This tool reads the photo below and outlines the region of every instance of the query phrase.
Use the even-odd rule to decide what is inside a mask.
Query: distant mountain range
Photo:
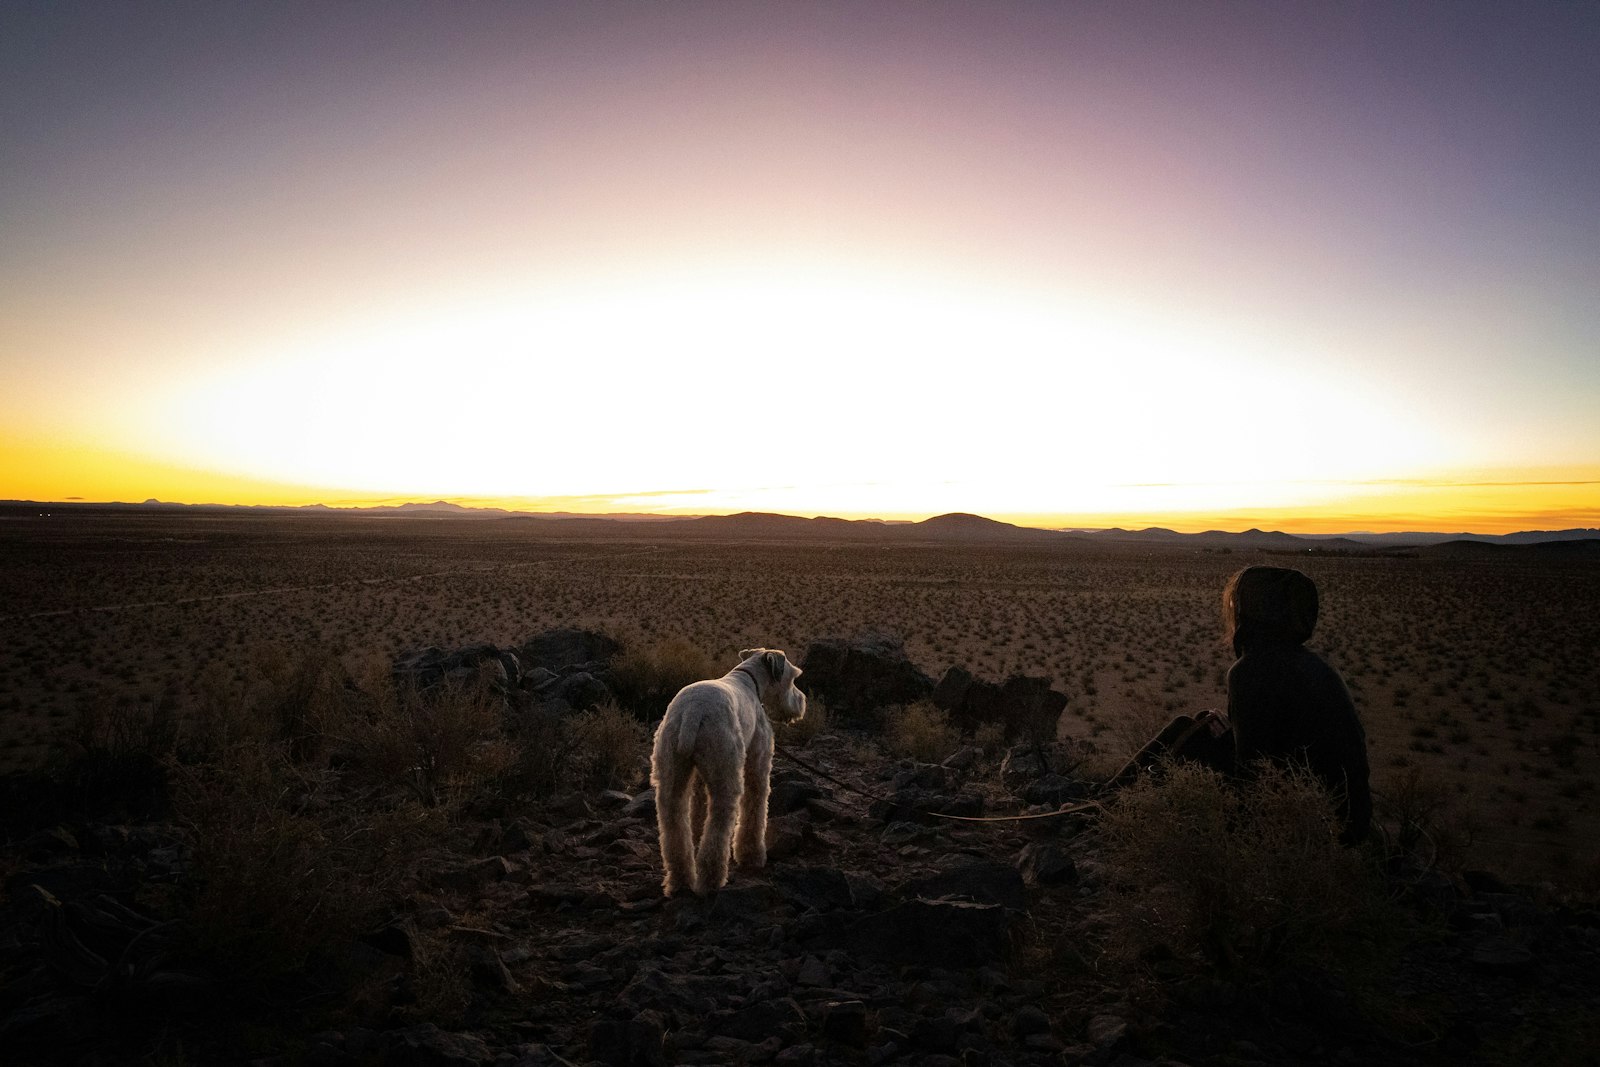
[[[454,518],[528,525],[529,531],[573,536],[651,537],[675,539],[862,541],[902,543],[928,542],[1051,545],[1136,544],[1297,552],[1349,553],[1425,549],[1429,555],[1481,556],[1502,548],[1537,547],[1546,553],[1600,556],[1600,529],[1589,528],[1490,535],[1467,533],[1352,533],[1337,535],[1298,535],[1252,528],[1241,533],[1216,530],[1187,534],[1164,528],[1083,530],[1024,527],[968,513],[950,513],[915,522],[813,518],[758,512],[690,517],[673,517],[631,513],[593,514],[517,512],[499,508],[475,508],[443,501],[362,507],[171,504],[152,499],[138,504],[112,503],[0,501],[0,514],[23,516],[40,510],[226,512],[315,516]]]

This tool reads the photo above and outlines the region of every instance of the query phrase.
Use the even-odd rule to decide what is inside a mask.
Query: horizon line
[[[805,521],[824,519],[892,525],[914,525],[938,518],[964,515],[1025,529],[1061,534],[1165,531],[1187,536],[1206,534],[1280,533],[1309,540],[1323,540],[1347,536],[1388,537],[1411,535],[1498,537],[1528,533],[1553,533],[1595,529],[1598,516],[1579,521],[1577,525],[1526,526],[1489,532],[1470,528],[1418,527],[1323,529],[1315,532],[1294,532],[1268,520],[1236,517],[1204,519],[1142,519],[1131,516],[1108,525],[1073,524],[1072,519],[1084,517],[1071,512],[996,516],[967,511],[932,512],[915,518],[760,510],[747,508],[688,513],[665,513],[619,509],[608,510],[535,509],[483,503],[469,504],[442,497],[431,500],[384,498],[358,503],[227,503],[212,501],[175,501],[149,497],[140,501],[69,498],[58,500],[0,499],[0,506],[54,507],[187,508],[294,512],[352,512],[430,508],[534,518],[571,518],[603,521],[670,522],[707,518],[728,518],[742,515],[790,518]],[[1318,518],[1317,525],[1329,528],[1339,520]]]

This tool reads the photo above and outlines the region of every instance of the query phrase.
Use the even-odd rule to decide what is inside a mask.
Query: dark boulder
[[[1012,866],[994,861],[974,861],[956,864],[943,871],[911,881],[902,888],[903,896],[937,900],[953,900],[1002,906],[1013,911],[1023,911],[1027,905],[1022,875]]]
[[[849,952],[897,962],[955,968],[982,966],[1003,959],[1010,951],[1011,912],[999,905],[916,898],[842,928],[826,931],[813,943],[816,948],[840,948]]]
[[[401,654],[392,666],[392,676],[399,687],[425,693],[442,685],[470,687],[486,679],[493,686],[502,691],[515,687],[520,681],[517,657],[490,644],[479,643],[452,650],[446,650],[434,646]]]
[[[621,650],[621,644],[613,638],[596,631],[572,628],[563,628],[543,632],[529,639],[516,649],[524,671],[540,667],[555,671],[567,666],[608,664]]]
[[[1024,736],[1041,739],[1053,738],[1056,724],[1068,701],[1067,695],[1052,689],[1048,678],[1014,675],[1000,684],[978,678],[962,667],[951,666],[931,693],[935,705],[950,714],[951,723],[969,734],[983,724],[1001,724],[1008,739]]]
[[[811,642],[800,665],[805,673],[799,684],[808,694],[824,699],[830,711],[848,718],[865,716],[885,707],[910,704],[928,698],[934,689],[933,681],[910,661],[900,639],[889,635],[869,634],[850,639],[830,638]]]

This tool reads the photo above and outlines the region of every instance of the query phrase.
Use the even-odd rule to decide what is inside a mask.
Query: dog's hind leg
[[[703,776],[695,772],[686,800],[688,807],[692,845],[697,849],[700,843],[705,837],[710,797],[709,788]]]
[[[658,829],[664,868],[663,891],[669,897],[685,890],[695,891],[694,846],[688,794],[697,795],[702,788],[692,768],[680,772],[658,767],[657,798]]]
[[[744,770],[744,789],[740,804],[739,819],[733,846],[734,859],[743,867],[752,868],[764,867],[766,860],[766,835],[771,766],[773,754],[770,742],[762,744],[759,736],[751,745]]]
[[[696,893],[703,893],[719,889],[727,883],[731,845],[743,787],[742,775],[736,774],[719,776],[715,781],[708,780],[709,792],[709,808],[704,833],[698,844],[696,860]]]

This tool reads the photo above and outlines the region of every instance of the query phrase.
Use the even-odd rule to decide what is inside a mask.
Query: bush
[[[114,807],[148,814],[165,804],[168,780],[167,765],[179,746],[180,724],[170,692],[144,703],[122,702],[110,705],[91,703],[84,706],[70,727],[55,739],[49,773],[71,802],[91,812]]]
[[[475,682],[465,685],[447,684],[422,692],[407,688],[368,695],[366,713],[351,720],[348,739],[351,757],[359,772],[377,786],[400,784],[429,807],[452,802],[504,771],[514,758],[511,745],[502,737],[503,701],[485,670]]]
[[[175,816],[189,831],[193,850],[188,915],[200,951],[231,974],[260,979],[300,968],[312,949],[347,941],[367,929],[400,899],[402,889],[422,851],[445,825],[442,816],[409,802],[387,807],[370,803],[350,804],[330,795],[336,779],[332,771],[309,772],[289,757],[287,742],[269,746],[240,745],[211,765],[175,769]]]
[[[630,649],[617,658],[612,664],[612,686],[620,705],[647,722],[658,720],[664,713],[667,705],[680,689],[692,682],[719,676],[726,670],[719,670],[704,652],[683,637],[672,637],[641,649]]]
[[[649,735],[644,725],[635,717],[613,704],[607,704],[573,717],[570,722],[575,762],[582,782],[607,788],[629,788],[637,780],[643,768]]]
[[[936,707],[929,701],[919,701],[889,716],[885,741],[893,754],[927,763],[940,762],[961,746],[962,736],[958,728],[952,725],[946,712]]]
[[[1145,779],[1120,793],[1109,806],[1102,822],[1113,910],[1121,930],[1134,932],[1125,947],[1139,952],[1160,945],[1229,974],[1306,964],[1351,977],[1378,961],[1396,919],[1380,876],[1358,852],[1338,844],[1340,825],[1329,797],[1314,777],[1302,772],[1266,769],[1251,783],[1236,789],[1215,772],[1193,763],[1170,763],[1160,781]]]

